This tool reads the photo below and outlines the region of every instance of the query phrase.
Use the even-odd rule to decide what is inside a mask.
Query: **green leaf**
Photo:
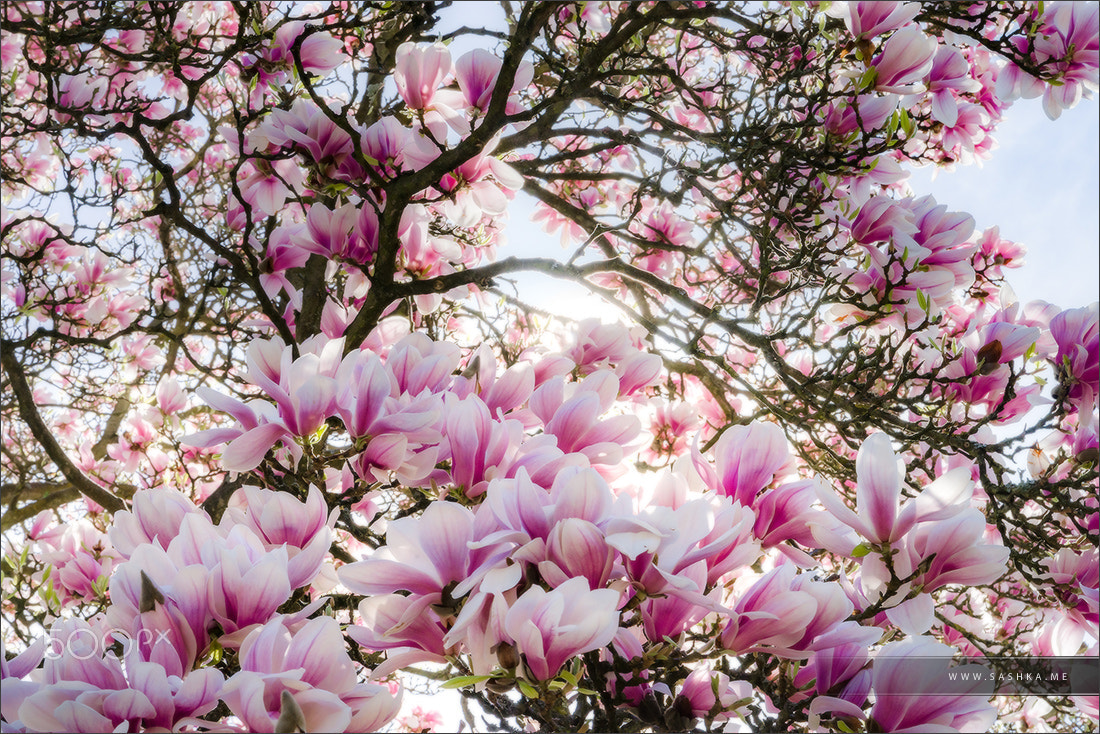
[[[465,675],[452,678],[442,684],[440,688],[447,689],[456,689],[480,683],[492,679],[493,675]]]
[[[877,67],[870,66],[861,76],[858,82],[858,89],[862,90],[873,87],[877,78]]]
[[[927,296],[923,292],[922,290],[918,289],[916,295],[918,304],[922,310],[926,312],[929,310],[930,302]]]
[[[913,136],[914,124],[912,120],[909,116],[906,109],[903,108],[899,110],[899,126],[905,133],[907,138],[911,138]]]
[[[852,550],[851,555],[852,557],[857,558],[864,557],[870,553],[870,549],[865,543],[860,543]]]
[[[522,679],[517,679],[518,688],[525,697],[535,699],[539,699],[539,692],[528,682]]]

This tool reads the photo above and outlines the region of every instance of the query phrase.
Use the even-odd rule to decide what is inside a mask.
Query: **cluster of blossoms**
[[[952,656],[1095,654],[1098,631],[1100,312],[1016,301],[1003,279],[1024,248],[906,185],[906,164],[964,164],[991,154],[994,128],[1015,98],[1040,96],[1052,119],[1096,90],[1100,16],[1096,3],[796,3],[741,9],[726,3],[508,3],[497,48],[452,52],[433,4],[255,6],[206,1],[132,8],[25,2],[5,3],[3,168],[4,480],[17,497],[6,506],[1,719],[4,731],[367,731],[447,725],[407,692],[419,674],[444,680],[509,730],[831,729],[841,731],[983,731],[999,718],[1027,728],[1098,718],[1097,696],[1006,700]],[[631,326],[594,317],[560,325],[536,313],[508,276],[532,272],[568,279],[619,304]],[[537,200],[534,219],[575,249],[568,258],[510,256],[505,227],[520,192]],[[927,680],[910,680],[916,660],[928,667]]]
[[[252,345],[249,373],[280,406],[258,400],[246,405],[205,393],[236,416],[244,429],[212,429],[202,440],[232,437],[222,457],[233,469],[251,469],[281,441],[269,468],[306,460],[310,437],[331,416],[339,416],[362,453],[346,460],[356,473],[394,473],[403,483],[457,495],[387,525],[385,545],[333,572],[327,558],[339,510],[328,511],[325,495],[352,489],[336,475],[324,492],[312,485],[303,499],[249,485],[237,490],[219,524],[175,489],[141,490],[129,511],[117,512],[105,536],[86,525],[48,529],[44,516],[32,533],[38,552],[59,558],[58,585],[77,599],[109,576],[109,605],[100,617],[56,622],[45,645],[25,653],[7,675],[19,678],[45,658],[41,679],[21,682],[5,700],[4,718],[35,730],[204,725],[198,718],[222,700],[249,731],[269,729],[282,720],[303,721],[306,730],[374,730],[398,712],[399,699],[382,683],[357,683],[336,619],[312,615],[325,606],[336,583],[361,596],[358,621],[344,632],[368,651],[389,651],[374,677],[414,663],[460,661],[482,687],[557,680],[575,656],[600,651],[590,664],[606,669],[606,688],[639,711],[658,694],[688,701],[676,707],[681,717],[730,718],[737,709],[715,709],[715,700],[749,702],[748,688],[719,671],[697,667],[676,690],[647,679],[647,655],[670,638],[682,640],[687,651],[715,644],[727,655],[766,653],[822,667],[841,646],[866,654],[885,630],[847,620],[858,610],[919,636],[931,627],[931,592],[944,585],[990,583],[1004,572],[1006,549],[983,543],[984,519],[969,503],[972,486],[967,468],[953,469],[899,509],[902,478],[897,458],[881,433],[870,437],[859,454],[859,516],[818,480],[797,478],[783,432],[768,422],[726,429],[711,451],[664,473],[654,494],[642,493],[622,476],[610,483],[597,469],[620,463],[638,429],[633,416],[598,420],[602,404],[630,398],[631,375],[600,368],[569,384],[547,362],[571,374],[576,364],[563,355],[545,357],[529,369],[482,366],[475,381],[454,373],[456,352],[415,334],[392,345],[384,361],[364,350],[323,366],[339,342],[329,342],[293,361],[275,342]],[[808,549],[821,546],[855,559],[854,529],[876,550],[863,556],[854,589],[818,581]],[[821,694],[861,673],[862,667],[851,666],[816,680]],[[229,678],[203,662],[234,650],[241,668]],[[859,708],[870,689],[853,685],[842,701]],[[984,722],[994,713],[984,702],[965,715]],[[873,673],[879,675],[898,662],[888,655]],[[372,497],[356,505],[369,520]],[[603,345],[590,342],[582,353],[599,354]],[[893,716],[882,703],[872,715]]]

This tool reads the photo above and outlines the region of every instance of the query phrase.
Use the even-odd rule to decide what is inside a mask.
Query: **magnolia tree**
[[[1024,697],[984,680],[958,684],[964,658],[1096,654],[1098,611],[1098,307],[1018,302],[1004,279],[1024,249],[906,184],[910,167],[963,165],[990,155],[995,127],[1015,99],[1038,97],[1052,119],[1098,86],[1098,5],[1091,3],[510,3],[253,3],[204,1],[183,3],[4,2],[3,7],[3,695],[3,731],[366,731],[465,724],[475,730],[629,731],[732,730],[934,731],[1096,727],[1098,696]],[[617,307],[618,318],[567,320],[532,305],[532,287],[549,279],[582,287]],[[508,224],[511,203],[533,201],[535,225]]]

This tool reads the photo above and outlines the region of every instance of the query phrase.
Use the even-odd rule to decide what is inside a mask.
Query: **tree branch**
[[[33,399],[33,393],[21,367],[8,344],[4,341],[0,350],[0,360],[7,375],[18,402],[20,416],[27,424],[35,438],[72,486],[83,495],[109,511],[114,512],[126,509],[124,501],[96,484],[74,464],[54,437],[39,413]]]

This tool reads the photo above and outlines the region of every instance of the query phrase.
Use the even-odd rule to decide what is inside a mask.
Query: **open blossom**
[[[210,613],[227,634],[266,622],[291,595],[288,552],[284,546],[268,551],[258,537],[244,525],[235,525],[227,535],[225,544],[214,552],[209,562],[210,568],[207,586]]]
[[[975,218],[908,191],[910,168],[981,160],[1013,96],[1040,96],[1051,117],[1096,91],[1100,64],[1097,4],[863,2],[750,4],[744,13],[717,3],[502,3],[505,21],[433,13],[447,3],[144,3],[111,3],[0,3],[4,137],[0,146],[4,405],[0,439],[6,524],[51,506],[5,538],[0,731],[370,731],[447,725],[422,709],[400,719],[400,672],[461,689],[505,730],[691,730],[970,731],[992,726],[991,690],[951,663],[952,654],[1094,654],[1100,608],[1095,471],[1100,453],[1100,326],[1097,305],[1063,311],[1047,303],[1020,307],[1002,275],[1023,253],[993,228],[975,237]],[[612,301],[621,320],[561,319],[532,307],[525,274],[564,278]],[[575,249],[552,257],[534,240],[513,258],[508,220],[529,205]],[[1004,724],[1037,730],[1097,714],[1096,696],[1050,707],[1025,703]],[[1011,481],[1011,465],[1036,440],[1031,481]],[[93,513],[55,504],[83,492]],[[40,625],[50,635],[15,655]]]
[[[132,511],[121,511],[115,514],[108,535],[114,548],[127,557],[141,544],[156,542],[163,548],[167,549],[171,541],[178,533],[185,514],[202,512],[180,491],[164,488],[154,488],[137,492],[132,501]]]
[[[454,64],[455,77],[462,92],[467,106],[482,112],[487,111],[503,62],[501,58],[483,49],[474,49],[458,59]],[[520,109],[514,93],[530,85],[535,68],[526,60],[519,65],[512,83],[506,108],[506,114],[513,114]]]
[[[397,50],[394,77],[399,93],[410,108],[421,110],[428,108],[444,79],[451,73],[452,67],[450,53],[442,43],[420,46],[407,42],[400,45]]]
[[[527,668],[537,680],[547,680],[555,676],[567,660],[575,655],[599,649],[611,643],[619,624],[619,593],[609,589],[591,590],[584,578],[573,578],[550,592],[534,586],[522,594],[508,612],[503,626],[527,664]]]
[[[881,52],[877,55],[872,63],[876,71],[875,86],[876,91],[906,94],[915,91],[922,86],[923,80],[931,68],[936,50],[936,42],[924,34],[921,28],[914,24],[905,27],[895,32],[884,44]]]
[[[733,708],[736,703],[751,698],[751,686],[745,681],[733,682],[723,673],[702,668],[692,671],[684,681],[673,706],[676,711],[686,718],[706,718],[724,722],[733,716]]]
[[[722,647],[740,654],[762,651],[767,651],[780,656],[802,657],[790,648],[807,635],[807,627],[820,611],[818,601],[813,594],[798,588],[794,565],[784,564],[762,576],[737,599],[733,612],[721,634]],[[840,621],[831,619],[826,615],[826,623]]]
[[[1034,38],[1021,38],[1015,43],[1017,50],[1029,56],[1029,61],[1044,72],[1042,81],[1009,61],[998,75],[996,89],[998,96],[1009,101],[1018,97],[1031,98],[1042,94],[1044,111],[1050,119],[1057,119],[1063,109],[1073,108],[1082,98],[1090,97],[1097,88],[1100,77],[1100,11],[1094,3],[1052,2],[1047,5]]]
[[[230,522],[246,526],[255,532],[269,550],[284,546],[288,554],[288,569],[290,585],[296,589],[306,585],[319,573],[332,540],[338,509],[326,514],[327,508],[319,490],[311,484],[306,502],[302,502],[285,492],[278,492],[251,486],[242,487],[231,499],[225,515]]]
[[[1071,617],[1095,629],[1100,619],[1100,562],[1100,554],[1096,551],[1076,553],[1067,547],[1058,552],[1053,558],[1045,559],[1042,564],[1048,569],[1048,574],[1052,581],[1062,587],[1060,598],[1068,609]]]
[[[869,39],[898,29],[911,22],[920,11],[920,4],[915,2],[898,2],[890,1],[882,2],[852,1],[832,3],[827,10],[828,14],[843,19],[850,33],[858,39]]]
[[[786,437],[778,426],[771,423],[755,422],[747,426],[732,426],[725,431],[714,448],[715,464],[713,471],[700,461],[695,462],[706,480],[722,494],[732,498],[743,506],[752,507],[759,493],[770,484],[790,459]]]
[[[822,486],[818,487],[818,497],[827,510],[839,520],[873,543],[888,543],[896,541],[910,531],[917,522],[949,518],[965,509],[973,489],[969,469],[961,468],[951,470],[925,488],[917,498],[901,503],[901,492],[903,484],[903,469],[885,433],[874,433],[866,439],[857,456],[856,466],[857,478],[856,486],[857,508],[854,513],[833,492]]]
[[[1095,302],[1089,306],[1065,311],[1051,319],[1050,328],[1059,348],[1053,360],[1061,381],[1067,390],[1066,395],[1072,401],[1090,402],[1100,395],[1100,315],[1100,306]]]
[[[269,622],[250,633],[243,642],[239,654],[242,669],[227,681],[222,695],[232,710],[254,731],[281,730],[280,723],[299,717],[302,731],[375,731],[395,716],[400,708],[400,695],[394,697],[387,686],[374,683],[358,683],[353,662],[345,650],[339,624],[330,617],[317,617],[292,630],[281,616],[275,616]]]
[[[935,730],[986,731],[997,718],[997,709],[987,701],[993,689],[987,669],[979,665],[957,667],[955,678],[948,676],[953,649],[928,638],[916,638],[887,644],[875,656],[872,685],[875,695],[875,702],[869,717],[880,731],[913,732]],[[968,672],[979,673],[964,679],[958,674]]]
[[[941,45],[936,52],[929,74],[927,86],[931,99],[931,111],[934,118],[948,127],[954,127],[958,119],[958,106],[955,95],[961,92],[974,92],[980,90],[981,86],[977,80],[970,76],[970,65],[960,50]]]

